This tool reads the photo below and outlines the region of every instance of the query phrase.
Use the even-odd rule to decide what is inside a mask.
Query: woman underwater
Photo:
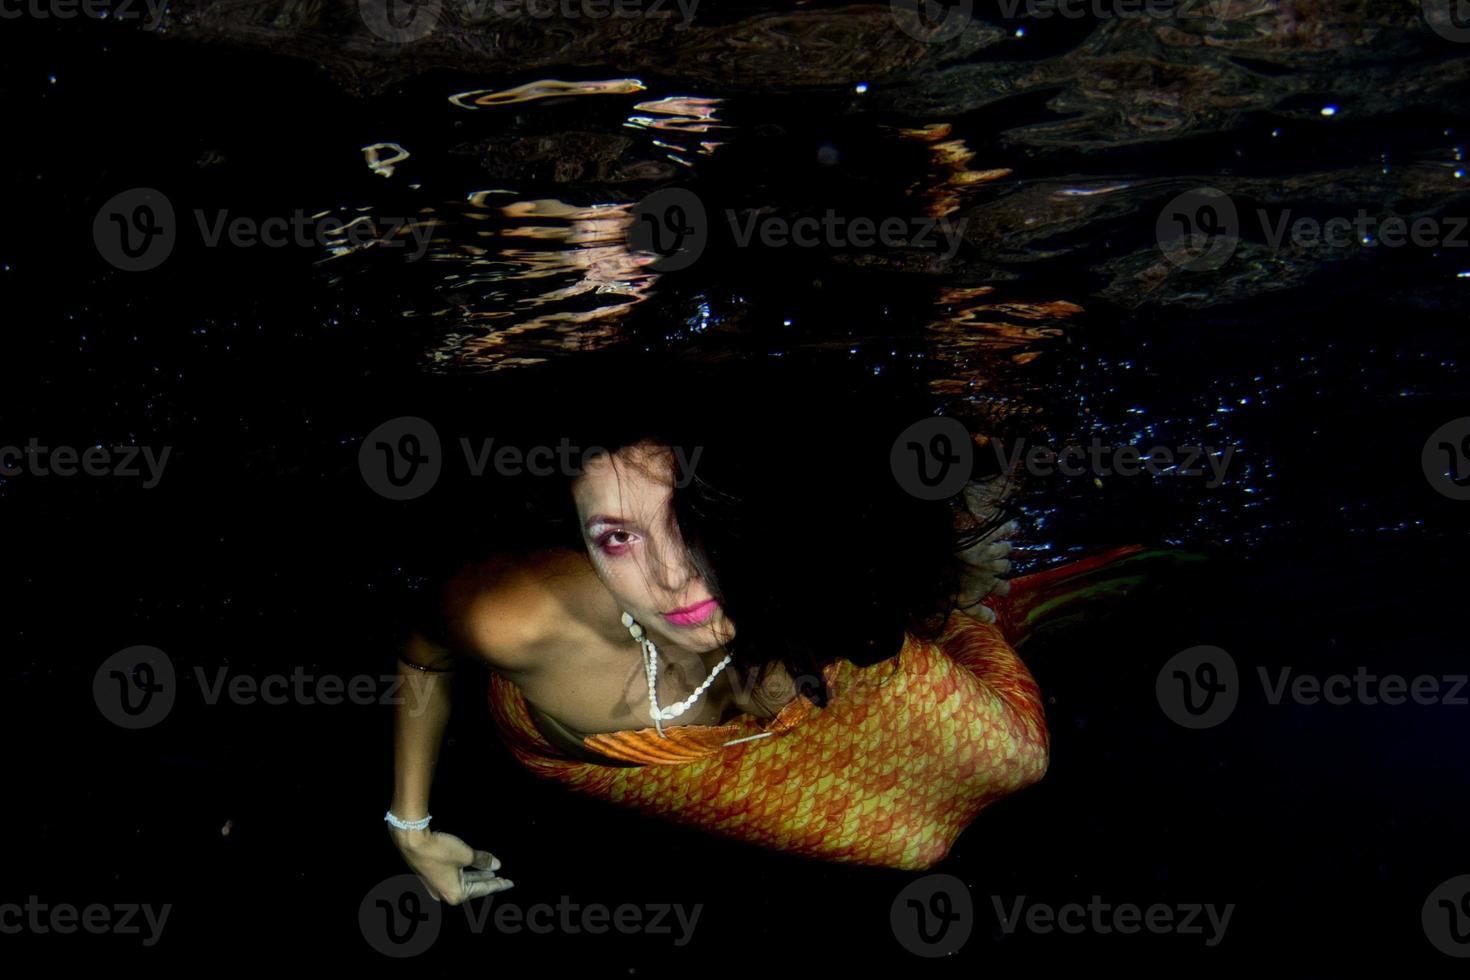
[[[933,867],[986,804],[1040,780],[1048,765],[1048,735],[1037,685],[1008,642],[1046,588],[1063,579],[1064,569],[1007,583],[1010,523],[1004,523],[990,483],[973,482],[949,501],[922,501],[899,486],[889,459],[895,436],[933,409],[892,386],[834,382],[823,389],[790,368],[654,369],[640,361],[632,374],[578,387],[580,445],[595,448],[558,488],[562,541],[468,563],[441,589],[436,620],[407,639],[400,658],[422,701],[397,711],[390,832],[406,861],[436,898],[454,904],[510,887],[495,855],[428,827],[430,783],[448,715],[450,669],[457,658],[475,658],[490,667],[490,710],[514,757],[535,774],[587,794],[720,835],[816,859],[909,869]],[[650,390],[644,378],[680,378]]]

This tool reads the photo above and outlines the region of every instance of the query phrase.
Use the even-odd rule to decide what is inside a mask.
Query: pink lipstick
[[[700,603],[665,613],[659,614],[667,621],[678,626],[692,626],[703,622],[712,616],[718,607],[718,602],[712,598]]]

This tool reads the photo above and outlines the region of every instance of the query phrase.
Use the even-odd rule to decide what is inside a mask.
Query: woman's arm
[[[396,708],[394,730],[394,785],[392,814],[405,821],[419,820],[429,815],[428,802],[439,751],[450,712],[452,671],[439,666],[453,661],[450,652],[417,634],[410,637],[399,659],[399,676],[403,678],[403,696]],[[389,825],[391,836],[407,862],[434,898],[452,905],[513,887],[511,881],[496,875],[501,861],[488,851],[474,849],[456,836],[426,828],[417,831]]]
[[[391,811],[402,820],[415,821],[427,816],[430,791],[439,751],[450,714],[450,691],[452,672],[436,666],[429,669],[416,669],[411,663],[427,665],[449,661],[448,653],[416,633],[408,639],[398,665],[398,674],[404,694],[397,707],[394,726],[394,788]],[[392,827],[393,836],[401,845],[427,837],[428,830],[408,830]]]
[[[536,646],[545,639],[546,625],[559,619],[524,563],[504,556],[466,565],[442,587],[436,618],[433,640],[422,630],[410,634],[399,657],[399,672],[406,693],[395,720],[395,783],[392,812],[406,821],[425,817],[434,770],[450,711],[450,678],[461,655],[472,657],[513,680],[522,681],[534,672]]]
[[[440,643],[421,632],[412,633],[402,649],[398,671],[404,693],[395,714],[393,814],[406,822],[429,816],[429,798],[438,757],[450,713],[452,668],[462,651],[515,680],[534,675],[536,645],[543,639],[544,624],[556,619],[546,608],[545,589],[536,588],[524,565],[507,557],[466,566],[443,587],[437,612]],[[412,830],[390,826],[390,833],[407,861],[435,898],[454,904],[511,887],[511,881],[495,876],[501,862],[488,851],[472,849],[456,836],[428,829]]]

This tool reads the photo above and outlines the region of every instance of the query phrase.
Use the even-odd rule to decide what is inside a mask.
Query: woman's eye
[[[608,554],[618,554],[626,551],[636,539],[636,535],[625,530],[615,530],[602,535],[598,542],[600,547]]]

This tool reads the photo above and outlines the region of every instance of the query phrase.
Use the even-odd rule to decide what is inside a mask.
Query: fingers
[[[995,615],[993,610],[981,604],[989,597],[1002,590],[985,586],[976,587],[972,585],[961,590],[954,598],[955,603],[958,609],[984,622],[995,622]]]
[[[959,571],[960,588],[959,607],[981,622],[992,623],[996,621],[996,612],[980,603],[992,596],[1008,596],[1011,592],[1011,583],[1002,577],[1011,572],[1013,566],[1009,556],[1014,552],[1014,545],[1004,538],[1017,532],[1019,525],[1015,520],[996,528],[990,535],[956,554],[961,563]],[[979,491],[972,484],[967,490],[967,501]]]
[[[978,518],[986,519],[994,514],[1004,496],[1005,481],[999,476],[985,482],[970,482],[964,488],[963,495],[967,509]]]
[[[499,859],[489,852],[484,850],[475,850],[471,861],[467,862],[470,867],[491,872],[497,871],[501,866]]]
[[[461,900],[465,901],[504,891],[515,885],[510,879],[499,877],[487,871],[466,871],[463,876],[463,882],[461,890]]]
[[[994,539],[982,539],[969,547],[958,553],[960,559],[971,564],[981,564],[982,562],[1000,559],[1012,553],[1014,546],[1010,541]]]
[[[991,593],[1002,579],[999,578],[1000,572],[984,566],[976,566],[970,565],[959,568],[959,580],[964,591],[977,593],[982,596]]]
[[[1002,556],[1010,554],[1010,542],[1000,545],[986,545],[984,541],[958,553],[958,558],[973,569],[999,574],[1010,572],[1010,559]],[[1005,549],[997,552],[997,548]]]
[[[486,872],[494,872],[499,870],[501,863],[492,853],[485,850],[472,848],[459,838],[446,834],[440,834],[441,838],[446,839],[452,846],[453,853],[451,859],[460,866]]]

